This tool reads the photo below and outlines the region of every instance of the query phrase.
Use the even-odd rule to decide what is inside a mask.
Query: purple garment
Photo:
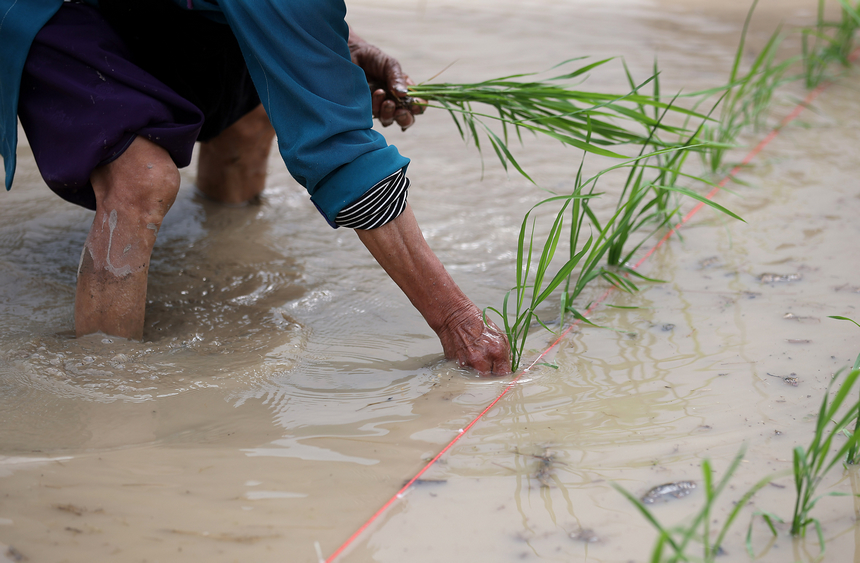
[[[94,210],[96,204],[90,180],[92,169],[117,159],[138,135],[164,147],[179,168],[187,166],[204,119],[203,114],[197,107],[130,61],[130,56],[123,42],[93,7],[66,3],[38,34],[30,50],[22,77],[19,116],[43,178],[52,190],[68,201]]]

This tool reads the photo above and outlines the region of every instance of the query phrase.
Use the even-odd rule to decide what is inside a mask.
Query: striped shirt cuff
[[[335,218],[335,223],[340,227],[367,230],[378,228],[398,217],[405,209],[410,182],[405,173],[405,169],[401,169],[378,183],[369,190],[357,201],[341,210]]]

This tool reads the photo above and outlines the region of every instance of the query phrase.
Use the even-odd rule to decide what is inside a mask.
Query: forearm
[[[397,219],[373,230],[355,230],[359,237],[377,261],[401,289],[439,337],[446,357],[457,361],[461,366],[470,367],[483,374],[495,373],[500,375],[510,373],[510,355],[508,342],[504,334],[492,323],[486,324],[479,308],[460,290],[426,242],[409,205]]]
[[[402,290],[434,331],[438,333],[456,313],[475,307],[456,284],[426,242],[409,205],[397,219],[379,228],[371,230],[356,230],[357,235],[390,277]]]

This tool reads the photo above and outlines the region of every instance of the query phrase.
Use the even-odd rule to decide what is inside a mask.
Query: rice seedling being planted
[[[633,196],[622,200],[611,217],[601,223],[589,207],[590,200],[602,195],[595,191],[599,180],[612,172],[629,168],[635,169],[643,162],[660,155],[689,150],[691,146],[679,146],[638,156],[603,170],[588,178],[584,179],[582,161],[575,177],[574,188],[570,194],[550,197],[534,205],[524,216],[519,233],[516,264],[516,284],[505,296],[501,310],[491,307],[487,309],[497,314],[501,318],[511,346],[512,370],[517,371],[521,362],[527,338],[533,321],[551,331],[547,325],[537,314],[537,308],[564,284],[560,292],[560,325],[568,312],[581,321],[591,324],[575,306],[575,301],[591,281],[600,278],[623,291],[630,292],[639,290],[629,277],[653,281],[625,265],[617,266],[603,263],[607,253],[616,248],[619,240],[631,240],[632,232],[642,227],[646,221],[628,221],[629,210],[637,208],[648,194],[658,198],[661,191],[672,191],[702,201],[713,208],[739,220],[743,220],[731,211],[685,187],[661,185],[648,182]],[[536,220],[531,216],[537,208],[551,204],[560,205],[544,243],[537,247],[534,238]],[[567,242],[567,258],[559,267],[553,262],[562,241]],[[567,236],[563,238],[567,219]],[[645,236],[653,236],[656,229]]]

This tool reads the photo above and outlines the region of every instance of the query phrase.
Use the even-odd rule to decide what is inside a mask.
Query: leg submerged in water
[[[197,179],[198,189],[206,196],[218,202],[230,204],[241,204],[252,200],[262,192],[265,186],[268,158],[275,134],[263,107],[259,105],[223,131],[217,137],[199,144],[198,175]]]
[[[97,205],[96,214],[83,251],[79,269],[75,303],[75,329],[78,336],[99,332],[119,337],[142,340],[148,275],[151,253],[163,218],[174,202],[180,183],[179,173],[169,154],[157,145],[138,136],[118,159],[93,171],[91,178]]]

